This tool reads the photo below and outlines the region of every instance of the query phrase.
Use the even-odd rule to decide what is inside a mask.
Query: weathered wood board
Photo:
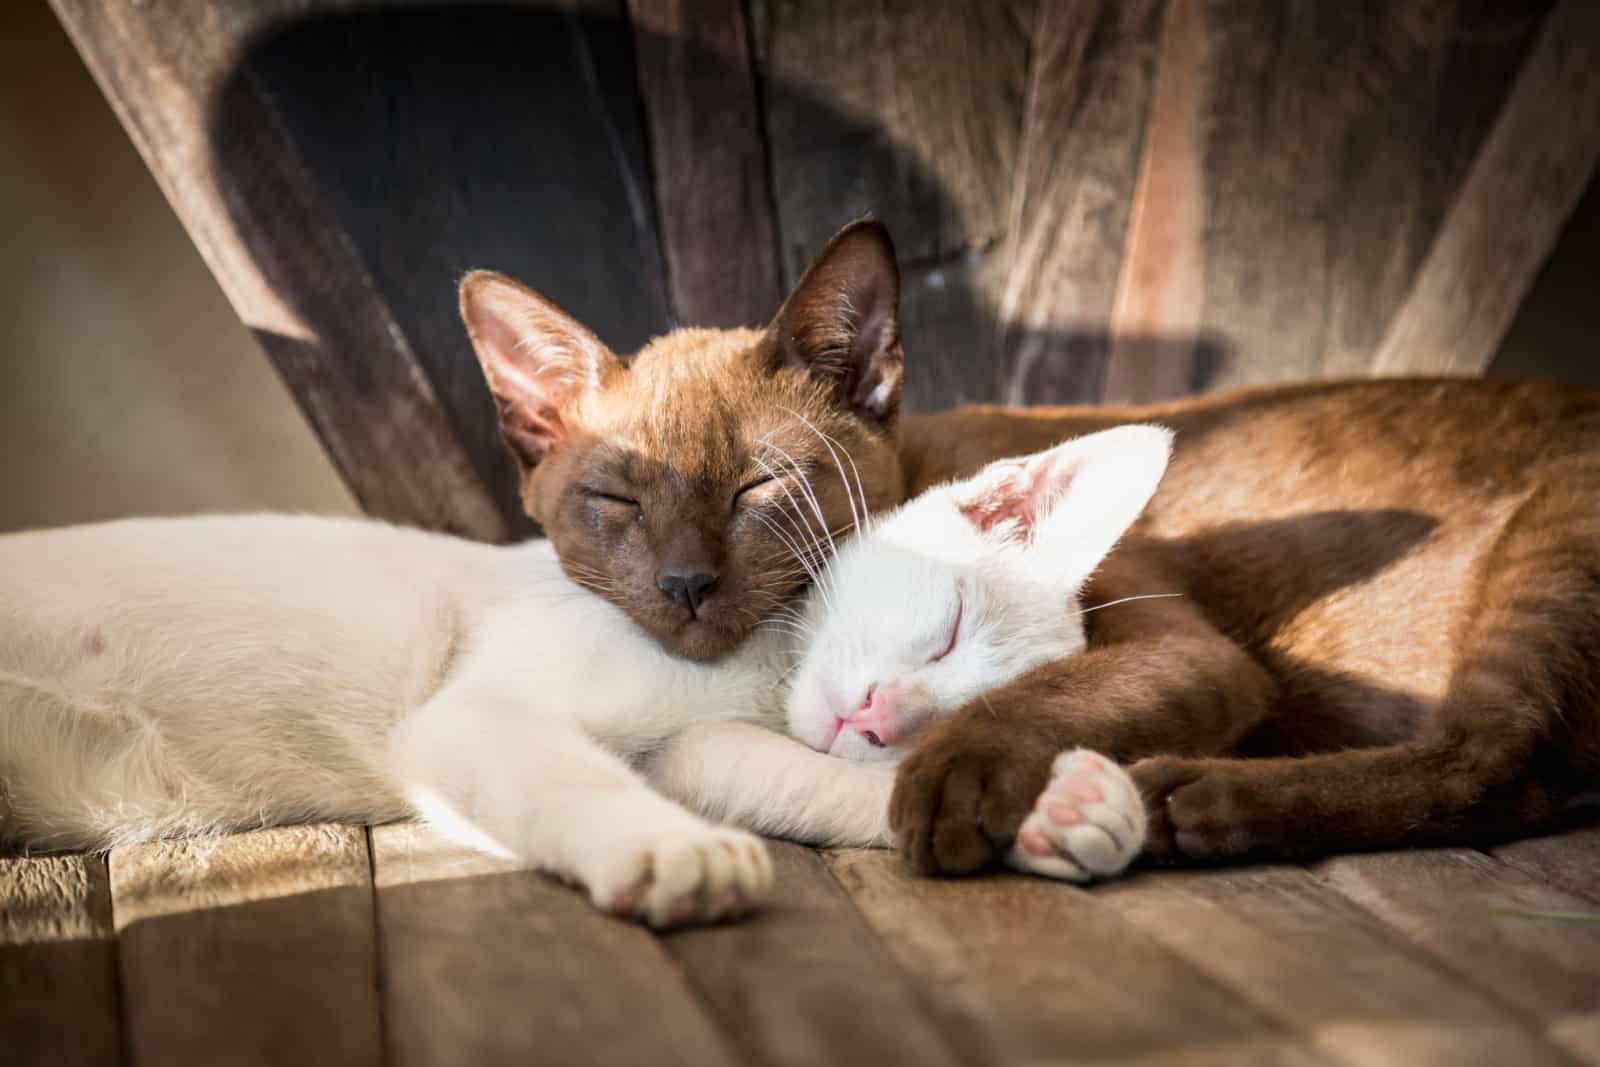
[[[382,1062],[369,857],[365,832],[357,826],[313,825],[270,829],[228,836],[126,846],[111,852],[110,873],[127,1049],[132,1062],[152,1064],[377,1064]]]
[[[1334,858],[1312,868],[1327,884],[1361,905],[1468,983],[1489,992],[1546,1034],[1550,1041],[1584,1063],[1600,1063],[1600,922],[1552,919],[1537,913],[1594,912],[1587,898],[1576,897],[1476,851],[1443,849]]]
[[[10,1063],[93,1067],[121,1062],[123,1042],[109,876],[104,857],[75,855],[29,857],[0,855],[0,1048]]]
[[[583,895],[552,880],[454,845],[425,827],[402,823],[374,828],[372,840],[385,1038],[390,1063],[405,1065],[523,1064],[533,1049],[551,1063],[644,1063],[690,1067],[720,1067],[740,1062],[655,939],[645,929],[598,913]]]
[[[919,976],[938,1016],[971,1058],[991,1063],[1102,1062],[1254,1064],[1317,1063],[1321,1057],[1300,1045],[1288,1027],[1230,991],[1101,904],[1094,895],[1061,883],[1004,875],[977,880],[922,879],[908,875],[899,858],[888,853],[847,851],[829,855],[829,862],[844,887],[907,972]]]

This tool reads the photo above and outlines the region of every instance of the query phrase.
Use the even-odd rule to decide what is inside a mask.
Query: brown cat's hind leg
[[[1131,768],[1151,814],[1149,852],[1156,856],[1210,860],[1256,855],[1297,856],[1353,849],[1401,847],[1530,832],[1548,825],[1561,804],[1593,781],[1600,754],[1600,510],[1592,471],[1582,469],[1530,497],[1517,511],[1484,561],[1476,612],[1460,634],[1456,669],[1445,696],[1414,740],[1397,746],[1294,759],[1147,759]]]

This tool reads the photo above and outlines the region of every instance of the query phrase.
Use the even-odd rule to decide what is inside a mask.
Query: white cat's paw
[[[620,845],[587,880],[591,898],[597,906],[616,915],[643,920],[657,929],[696,923],[716,922],[738,917],[764,902],[772,885],[772,866],[765,844],[753,835],[737,830],[704,824],[672,829]]]
[[[1127,772],[1108,758],[1084,748],[1061,753],[1053,763],[1051,777],[1022,826],[1006,862],[1017,870],[1078,883],[1120,874],[1140,852],[1146,840],[1147,820],[1140,794]]]

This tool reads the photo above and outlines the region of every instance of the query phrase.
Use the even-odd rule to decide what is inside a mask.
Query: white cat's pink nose
[[[874,684],[868,687],[863,703],[844,721],[843,726],[853,730],[875,747],[884,747],[894,743],[897,733],[895,714],[898,701],[898,690],[892,685]]]

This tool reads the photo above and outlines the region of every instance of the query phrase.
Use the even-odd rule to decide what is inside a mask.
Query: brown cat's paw
[[[1030,759],[994,745],[965,744],[959,735],[930,739],[902,764],[897,774],[890,809],[890,821],[899,850],[915,870],[927,874],[969,874],[1004,858],[1049,776],[1049,757]]]
[[[1259,795],[1233,761],[1157,757],[1137,763],[1129,770],[1143,797],[1149,819],[1148,855],[1153,859],[1174,862],[1186,860],[1204,862],[1238,858],[1261,849],[1265,843],[1261,830],[1266,813],[1257,801]]]

